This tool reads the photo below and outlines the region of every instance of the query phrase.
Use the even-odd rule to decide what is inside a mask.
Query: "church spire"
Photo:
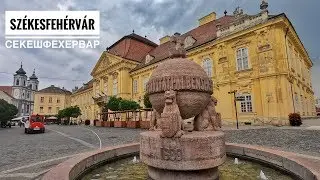
[[[20,67],[16,72],[16,74],[19,75],[25,75],[26,73],[23,68],[22,61]]]
[[[38,79],[36,75],[35,74],[35,70],[34,68],[33,73],[29,78],[31,79],[29,80],[34,79]]]
[[[260,7],[261,11],[264,12],[268,12],[268,4],[267,0],[262,0]]]

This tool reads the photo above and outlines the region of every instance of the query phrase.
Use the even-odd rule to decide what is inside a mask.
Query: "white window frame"
[[[113,94],[115,97],[118,93],[118,82],[117,77],[113,79]]]
[[[253,111],[252,95],[250,94],[240,94],[242,95],[237,96],[242,98],[245,100],[241,101],[240,102],[240,112],[245,113],[252,113]]]
[[[134,80],[133,81],[133,93],[138,93],[138,80],[136,79]]]
[[[149,80],[149,77],[145,77],[143,80],[143,91],[145,92],[146,91],[146,87]]]
[[[105,79],[104,82],[104,93],[107,94],[108,92],[108,79]]]
[[[213,73],[212,74],[213,68],[213,61],[209,58],[205,58],[202,62],[202,64],[203,68],[208,76],[208,77],[212,77]]]
[[[97,97],[100,91],[100,81],[98,84],[96,81],[95,92],[95,93]]]
[[[243,48],[238,48],[236,51],[236,59],[237,71],[245,70],[250,68],[249,63],[249,51],[247,47],[241,47]]]

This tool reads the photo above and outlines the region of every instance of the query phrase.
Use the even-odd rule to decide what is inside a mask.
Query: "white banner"
[[[5,35],[8,36],[16,35],[23,36],[73,36],[100,36],[100,11],[5,11]]]

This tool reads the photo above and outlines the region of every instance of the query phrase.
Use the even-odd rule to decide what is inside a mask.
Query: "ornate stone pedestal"
[[[149,131],[141,133],[140,152],[140,157],[143,162],[148,165],[148,172],[150,177],[155,180],[175,180],[179,179],[198,180],[212,180],[218,179],[218,166],[225,162],[226,157],[225,146],[224,133],[220,131],[196,131],[184,134],[181,138],[160,138],[161,131]]]

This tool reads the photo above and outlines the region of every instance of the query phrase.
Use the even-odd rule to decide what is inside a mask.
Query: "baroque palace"
[[[304,116],[315,116],[314,97],[311,82],[311,68],[313,64],[299,37],[290,21],[284,13],[276,15],[270,15],[268,11],[268,3],[263,0],[260,6],[261,11],[254,15],[245,14],[238,6],[231,16],[226,12],[220,18],[213,12],[199,19],[199,26],[183,34],[179,34],[186,50],[188,59],[194,61],[202,66],[213,82],[214,94],[218,101],[217,111],[221,113],[223,121],[234,121],[236,117],[233,94],[227,93],[236,90],[236,95],[242,97],[242,101],[237,101],[237,110],[240,121],[253,119],[257,117],[265,121],[270,120],[288,120],[288,113],[297,112]],[[107,101],[109,96],[115,96],[134,100],[143,105],[143,96],[146,91],[146,85],[153,70],[162,62],[170,57],[170,50],[175,49],[175,44],[170,40],[170,36],[166,36],[160,39],[160,45],[133,33],[123,37],[108,48],[101,55],[91,73],[92,79],[82,87],[76,90],[71,96],[71,106],[78,105],[82,111],[82,116],[78,119],[100,119],[99,114],[102,110],[101,105]]]

